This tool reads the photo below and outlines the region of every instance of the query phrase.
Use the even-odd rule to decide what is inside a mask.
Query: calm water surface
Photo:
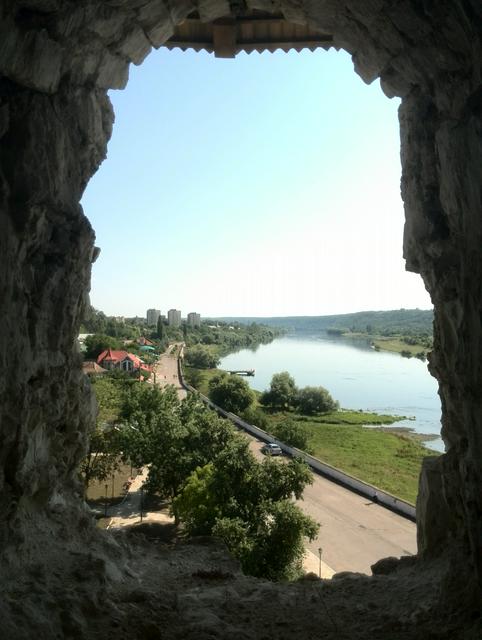
[[[397,422],[396,426],[406,426],[421,434],[440,434],[441,407],[437,391],[437,383],[427,370],[427,364],[415,358],[408,359],[388,352],[378,352],[370,348],[367,342],[321,336],[312,337],[284,336],[267,345],[261,345],[255,350],[245,349],[223,358],[219,367],[228,370],[256,369],[256,377],[246,379],[252,388],[261,391],[268,388],[273,373],[289,371],[299,387],[323,385],[344,408],[357,409],[414,417],[415,420]],[[439,451],[444,451],[443,441],[439,438],[425,443],[430,447]]]

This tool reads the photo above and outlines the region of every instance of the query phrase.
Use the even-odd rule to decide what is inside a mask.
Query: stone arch
[[[458,583],[475,606],[482,584],[482,409],[481,242],[482,236],[480,170],[482,163],[481,89],[482,11],[477,0],[410,1],[304,0],[108,0],[96,3],[90,0],[7,0],[1,6],[0,39],[0,244],[3,268],[0,278],[1,331],[0,336],[0,412],[1,420],[0,485],[3,520],[0,539],[8,557],[19,557],[19,549],[38,554],[43,535],[63,531],[64,545],[77,536],[92,536],[91,526],[83,511],[75,473],[94,414],[89,390],[83,379],[75,340],[89,287],[91,262],[95,259],[94,234],[78,202],[89,179],[104,158],[114,119],[106,90],[126,86],[129,63],[140,64],[150,50],[163,44],[179,22],[195,9],[205,22],[244,11],[246,7],[282,13],[286,19],[331,33],[334,45],[352,53],[355,69],[367,83],[378,77],[386,94],[400,96],[402,191],[406,215],[404,250],[408,269],[421,274],[435,306],[435,347],[429,365],[439,382],[443,413],[443,436],[449,451],[437,460],[427,460],[422,473],[418,506],[419,553],[426,560],[448,557],[454,561],[446,583]]]

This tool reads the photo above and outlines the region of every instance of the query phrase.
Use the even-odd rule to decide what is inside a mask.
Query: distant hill
[[[275,327],[282,327],[290,333],[315,334],[332,329],[361,333],[388,335],[402,334],[406,335],[433,334],[433,310],[400,309],[387,311],[366,311],[347,314],[320,316],[299,316],[266,318],[262,317],[243,317],[217,318],[222,321],[231,322],[249,323],[254,322]]]

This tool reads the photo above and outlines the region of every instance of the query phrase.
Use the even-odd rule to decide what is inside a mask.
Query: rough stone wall
[[[2,322],[0,337],[1,376],[0,381],[1,414],[0,491],[3,518],[0,530],[2,549],[8,540],[18,542],[45,523],[77,515],[72,524],[82,515],[76,468],[85,448],[87,431],[94,414],[88,386],[81,371],[76,339],[82,306],[89,290],[94,234],[79,204],[83,188],[105,155],[106,142],[111,130],[112,113],[104,92],[66,86],[52,96],[32,91],[3,78],[0,82],[0,195],[0,251],[3,267],[0,273],[0,303]],[[33,512],[39,520],[31,521]]]
[[[94,249],[94,235],[78,203],[85,185],[104,157],[113,119],[106,93],[107,88],[121,88],[127,83],[129,62],[137,64],[171,35],[174,26],[195,8],[206,21],[225,15],[237,3],[220,0],[3,0],[0,5],[0,244],[3,267],[0,277],[0,308],[3,326],[0,335],[0,439],[0,482],[2,514],[8,514],[0,526],[1,541],[31,541],[33,528],[55,528],[69,513],[71,537],[83,515],[75,474],[92,418],[92,405],[81,375],[75,343],[83,301],[88,289]],[[407,218],[405,248],[408,268],[422,274],[435,306],[435,347],[430,368],[439,381],[443,410],[443,436],[449,448],[448,454],[424,466],[418,507],[420,552],[427,557],[451,553],[457,547],[465,558],[467,585],[482,584],[481,521],[482,439],[481,318],[481,108],[482,6],[478,0],[246,0],[247,7],[282,12],[292,22],[305,22],[333,33],[335,45],[352,53],[356,70],[367,83],[379,77],[387,96],[401,95],[402,188]]]

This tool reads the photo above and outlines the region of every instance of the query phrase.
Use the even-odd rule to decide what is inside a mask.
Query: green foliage
[[[121,339],[135,339],[141,335],[141,329],[145,329],[146,321],[142,318],[136,318],[126,319],[106,316],[103,312],[97,310],[90,305],[84,312],[84,317],[82,321],[82,329],[81,333],[91,333],[102,334]]]
[[[177,519],[181,519],[188,533],[221,535],[246,572],[272,579],[286,579],[294,576],[301,562],[303,551],[303,538],[316,536],[317,525],[292,503],[293,498],[299,499],[306,484],[312,482],[312,474],[305,464],[297,460],[284,464],[270,458],[259,464],[250,452],[248,440],[238,433],[231,424],[205,408],[194,394],[181,402],[172,386],[162,390],[157,387],[140,383],[122,375],[110,375],[95,380],[94,385],[103,414],[119,424],[119,429],[98,429],[93,435],[90,454],[83,463],[82,470],[86,484],[93,478],[100,480],[110,477],[119,464],[121,457],[136,466],[149,466],[147,490],[171,499],[173,512]]]
[[[292,446],[304,451],[308,451],[308,436],[305,430],[301,424],[296,422],[292,419],[288,418],[278,423],[272,428],[272,432],[278,440],[290,446]]]
[[[295,399],[297,392],[295,381],[291,375],[286,371],[272,375],[271,381],[269,390],[264,392],[260,397],[260,401],[263,405],[268,406],[274,409],[281,410],[291,407]]]
[[[164,324],[163,319],[159,316],[158,320],[157,318],[157,323],[156,332],[158,339],[162,341],[164,338]]]
[[[338,402],[335,401],[330,394],[324,387],[306,386],[298,391],[294,403],[298,411],[303,414],[312,415],[336,410],[339,406]]]
[[[241,416],[243,420],[250,424],[254,425],[264,430],[267,430],[269,423],[266,415],[264,411],[259,407],[253,406],[255,405],[250,405],[248,408],[241,412]]]
[[[193,368],[186,368],[185,372],[185,376],[187,380],[190,385],[197,389],[202,381],[204,377],[202,373],[199,369]]]
[[[198,467],[202,467],[209,462],[232,441],[235,433],[230,423],[217,417],[213,412],[208,412],[195,396],[190,396],[181,404],[173,387],[167,387],[163,392],[158,388],[145,385],[137,385],[126,397],[123,413],[126,422],[122,430],[124,455],[138,466],[150,465],[147,483],[148,490],[170,498],[176,496],[189,475]]]
[[[187,365],[201,369],[206,369],[215,368],[219,362],[219,358],[209,349],[200,345],[196,345],[188,348],[186,352],[185,359]]]
[[[234,443],[207,465],[194,471],[173,503],[173,510],[184,523],[189,534],[213,534],[221,537],[226,543],[231,552],[239,559],[245,572],[273,580],[286,579],[294,576],[301,565],[304,549],[303,540],[305,536],[313,540],[318,530],[318,525],[292,502],[293,497],[300,498],[306,484],[312,481],[312,473],[304,463],[295,460],[285,464],[269,459],[261,464],[257,463],[245,444]]]
[[[397,335],[414,336],[431,338],[433,330],[433,310],[400,309],[387,311],[366,311],[348,314],[335,315],[273,318],[264,318],[262,322],[271,327],[283,327],[287,329],[296,331],[297,335],[308,334],[315,335],[328,330],[334,335],[332,330],[351,331],[357,333],[367,333],[368,328],[370,334],[385,335]]]
[[[86,337],[84,344],[86,349],[85,355],[87,359],[96,359],[104,350],[111,349],[122,349],[123,347],[121,342],[115,338],[102,334],[95,334]]]
[[[238,322],[227,323],[218,320],[214,325],[210,321],[202,322],[200,327],[191,328],[186,337],[186,342],[188,346],[200,343],[206,345],[210,345],[214,347],[218,355],[225,355],[240,348],[251,347],[255,347],[260,344],[266,344],[270,342],[277,336],[281,334],[283,330],[276,328],[270,328],[262,324],[254,323],[248,325]]]
[[[322,387],[314,387],[308,386],[302,389],[298,390],[296,386],[295,381],[289,373],[285,371],[273,375],[269,389],[261,394],[260,401],[263,405],[277,411],[282,411],[296,408],[301,413],[311,415],[335,410],[339,407],[338,403],[333,399],[327,390]]]
[[[385,425],[392,424],[401,420],[406,419],[406,416],[397,416],[361,411],[357,411],[343,409],[319,415],[316,418],[312,417],[308,418],[304,416],[296,416],[296,420],[316,422],[316,423],[358,425]]]
[[[114,371],[91,380],[91,384],[96,398],[98,410],[95,430],[90,435],[88,452],[80,465],[80,472],[83,478],[85,491],[93,480],[101,481],[105,480],[118,470],[121,460],[123,448],[123,439],[116,425],[120,421],[127,397],[134,385],[138,390],[142,385],[127,373],[120,371]]]
[[[92,378],[91,383],[97,402],[98,411],[97,418],[97,426],[105,426],[105,423],[114,424],[119,417],[122,404],[123,386],[119,380],[123,381],[128,374],[120,372],[110,372],[99,377]]]
[[[311,419],[305,418],[302,424],[309,437],[309,444],[316,457],[323,461],[414,504],[416,499],[422,460],[427,456],[438,455],[435,451],[430,450],[412,439],[392,431],[347,424],[332,424],[323,422],[317,417]]]
[[[209,397],[213,402],[227,411],[237,414],[239,414],[248,408],[255,401],[255,395],[245,380],[238,376],[224,373],[220,373],[209,380]]]
[[[97,427],[90,435],[89,447],[88,452],[82,461],[80,467],[80,472],[84,482],[84,489],[86,492],[92,480],[103,481],[112,476],[118,470],[120,463],[120,443],[118,433],[114,428],[105,428]]]
[[[312,518],[306,515],[288,499],[270,504],[264,515],[259,521],[255,535],[251,535],[247,542],[242,542],[239,556],[236,552],[236,547],[232,550],[240,559],[245,572],[258,577],[262,577],[272,580],[287,580],[299,577],[302,571],[302,563],[304,552],[304,537],[313,540],[318,532],[319,526]],[[223,536],[223,529],[222,525],[214,530],[215,535]]]
[[[178,519],[182,520],[184,525],[191,535],[197,535],[212,531],[220,511],[217,504],[215,495],[212,490],[212,486],[214,469],[211,462],[202,467],[197,467],[191,474],[187,480],[181,492],[173,501],[173,511]]]

